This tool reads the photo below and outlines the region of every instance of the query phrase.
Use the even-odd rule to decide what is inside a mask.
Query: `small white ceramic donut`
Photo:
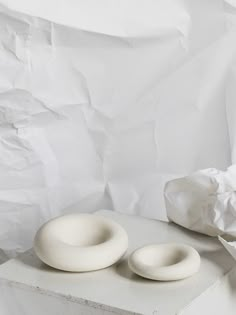
[[[43,262],[52,267],[65,271],[80,272],[96,270],[110,266],[119,260],[123,255],[127,249],[128,245],[128,237],[126,231],[117,223],[109,219],[92,214],[69,214],[52,219],[43,225],[38,231],[35,237],[34,244],[34,249],[37,255]]]
[[[199,270],[200,264],[200,257],[197,251],[193,248],[189,246],[180,244],[156,244],[145,246],[136,250],[129,256],[128,263],[131,270],[135,273],[145,278],[162,281],[170,281],[183,279],[188,277],[194,274]]]

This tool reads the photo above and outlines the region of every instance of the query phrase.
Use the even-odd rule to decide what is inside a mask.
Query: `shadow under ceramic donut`
[[[20,255],[17,258],[19,263],[27,266],[27,268],[30,268],[55,274],[62,274],[73,275],[80,274],[78,275],[92,274],[96,274],[100,272],[98,271],[104,270],[108,268],[115,268],[116,264],[112,265],[112,266],[96,270],[87,271],[81,272],[74,272],[57,269],[50,266],[41,261],[37,256],[33,249],[31,249]]]
[[[143,278],[137,275],[131,271],[128,265],[128,261],[127,259],[123,259],[120,261],[114,266],[115,268],[116,273],[120,276],[124,278],[129,279],[133,281],[142,282],[146,282],[149,280],[144,278]]]
[[[194,275],[191,277],[179,280],[165,281],[161,281],[149,279],[140,276],[136,274],[129,268],[127,259],[123,259],[115,265],[116,273],[120,276],[137,284],[150,286],[157,286],[168,289],[171,284],[172,289],[174,289],[179,286],[180,283],[184,283],[189,281],[189,279],[194,277]]]
[[[19,262],[24,265],[27,265],[28,268],[36,269],[37,270],[48,271],[57,273],[58,272],[64,272],[51,267],[40,260],[35,253],[33,249],[31,249],[20,255],[17,258],[18,262]]]
[[[162,283],[162,282],[150,279],[145,278],[140,276],[136,274],[129,268],[127,259],[123,259],[115,265],[116,273],[120,276],[124,278],[128,279],[135,282],[144,283],[148,283],[152,282],[153,283],[157,282]]]

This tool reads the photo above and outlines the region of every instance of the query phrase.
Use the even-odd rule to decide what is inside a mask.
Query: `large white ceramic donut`
[[[123,255],[127,249],[128,245],[128,237],[126,232],[119,224],[109,219],[92,214],[69,214],[51,220],[46,223],[40,228],[35,237],[34,244],[34,249],[37,255],[43,262],[52,267],[62,270],[76,272],[80,272],[96,270],[110,266],[119,260]]]
[[[128,263],[131,270],[135,273],[145,278],[162,281],[167,281],[178,280],[186,278],[194,274],[199,270],[200,264],[200,257],[197,251],[193,248],[189,246],[180,244],[155,244],[151,245],[145,246],[134,251],[129,257]]]

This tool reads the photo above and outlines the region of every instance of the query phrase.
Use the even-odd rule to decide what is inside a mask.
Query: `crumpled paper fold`
[[[225,248],[233,257],[236,261],[236,164],[228,168],[226,172],[220,171],[216,169],[207,169],[195,172],[192,175],[170,181],[166,184],[164,194],[168,218],[179,225],[191,230],[212,236],[218,236],[219,240]]]
[[[191,175],[170,181],[166,184],[164,193],[168,218],[172,221],[188,229],[212,236],[222,235],[226,234],[231,236],[236,237],[236,165],[227,168],[229,169],[225,172],[214,169],[207,169],[195,172]]]
[[[223,238],[224,237],[219,236],[218,238],[219,240],[225,248],[231,255],[236,261],[236,239],[233,241],[228,241]]]

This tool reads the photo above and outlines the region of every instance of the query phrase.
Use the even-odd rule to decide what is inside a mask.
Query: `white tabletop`
[[[133,274],[128,268],[126,255],[122,261],[116,265],[99,271],[84,273],[69,273],[55,270],[43,264],[35,255],[32,250],[25,253],[17,257],[0,266],[0,279],[5,279],[13,284],[24,287],[25,286],[41,292],[39,293],[57,295],[76,302],[88,305],[92,305],[100,309],[109,310],[119,314],[157,314],[172,315],[177,313],[189,304],[218,280],[234,266],[235,262],[218,241],[215,239],[185,230],[172,224],[125,215],[110,211],[103,210],[97,213],[113,219],[122,225],[128,233],[129,237],[129,248],[128,253],[140,246],[151,243],[172,242],[182,242],[190,245],[199,251],[202,261],[200,271],[192,277],[181,281],[163,283],[144,279]]]

